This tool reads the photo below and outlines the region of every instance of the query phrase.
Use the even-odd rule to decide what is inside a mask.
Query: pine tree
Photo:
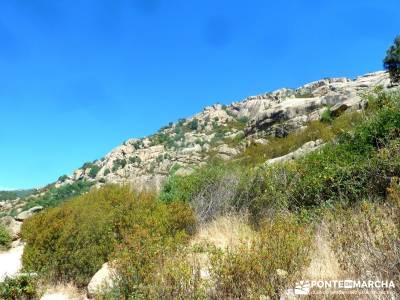
[[[384,68],[389,72],[391,80],[393,84],[396,83],[400,82],[400,36],[397,36],[394,41],[394,43],[387,51],[386,56],[383,62],[384,62]]]

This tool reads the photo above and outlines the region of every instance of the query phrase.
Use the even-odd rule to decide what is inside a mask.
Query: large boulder
[[[270,165],[300,158],[308,154],[309,153],[314,151],[320,148],[324,145],[323,140],[319,139],[318,140],[305,143],[303,146],[296,150],[283,156],[282,156],[267,160],[265,163],[266,165]]]
[[[108,263],[104,263],[102,267],[92,278],[87,288],[87,295],[89,298],[93,298],[103,292],[106,292],[113,288],[114,284],[114,281],[115,273]]]
[[[17,240],[20,236],[20,234],[22,222],[16,221],[13,217],[9,216],[7,216],[0,219],[0,224],[4,226],[7,229],[11,236],[13,240]]]
[[[22,222],[27,219],[31,217],[35,214],[43,210],[43,207],[41,206],[35,206],[26,211],[24,211],[18,214],[15,218],[17,221],[21,221]]]

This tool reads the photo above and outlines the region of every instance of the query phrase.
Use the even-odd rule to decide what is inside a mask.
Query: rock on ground
[[[109,289],[113,287],[113,272],[108,263],[105,263],[99,271],[94,275],[89,284],[87,288],[87,294],[89,298],[91,298],[95,296],[101,292],[107,291]]]
[[[283,156],[282,156],[267,160],[264,165],[271,165],[276,163],[285,162],[291,160],[297,159],[304,156],[309,153],[314,151],[320,148],[325,144],[323,142],[320,138],[319,140],[307,142],[302,146],[296,150]]]
[[[24,211],[18,214],[15,219],[22,222],[27,219],[31,217],[36,213],[44,209],[43,208],[42,206],[35,206],[26,211]]]

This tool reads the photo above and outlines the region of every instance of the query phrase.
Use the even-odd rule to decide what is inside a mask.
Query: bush
[[[332,114],[329,107],[325,109],[321,115],[321,122],[326,123],[331,123],[333,119]]]
[[[386,195],[390,177],[400,175],[400,117],[399,96],[395,94],[386,96],[379,95],[380,101],[375,101],[373,107],[366,112],[366,118],[351,132],[342,132],[336,138],[322,149],[312,153],[302,159],[282,164],[260,168],[243,176],[235,198],[235,205],[240,209],[246,209],[250,211],[253,221],[257,222],[261,216],[288,209],[297,210],[304,208],[316,207],[338,201],[350,204],[368,196],[382,197]],[[343,126],[348,126],[346,116],[346,121]],[[340,117],[333,121],[333,125]]]
[[[253,240],[249,242],[244,242],[236,249],[229,249],[226,251],[217,251],[211,258],[211,277],[215,282],[215,299],[259,299],[262,297],[267,297],[278,298],[284,288],[295,281],[300,273],[308,264],[308,256],[312,241],[311,232],[292,215],[281,215],[275,219],[264,223],[259,232]]]
[[[397,36],[394,41],[394,43],[387,51],[386,56],[384,59],[384,68],[389,71],[390,76],[392,83],[395,83],[400,82],[400,36]]]
[[[363,280],[392,280],[399,283],[400,277],[400,218],[400,208],[397,204],[388,202],[384,203],[380,202],[374,203],[369,200],[365,200],[350,208],[348,207],[339,205],[329,210],[325,215],[329,225],[333,243],[332,245],[341,266],[346,271],[356,275]],[[398,199],[399,192],[398,184],[391,192],[397,195],[391,195]],[[396,286],[397,299],[400,294],[400,288]]]
[[[95,178],[100,170],[100,167],[97,165],[93,165],[93,167],[92,165],[88,174],[89,177],[93,179]]]
[[[7,278],[2,282],[0,284],[0,298],[5,300],[34,299],[38,299],[38,293],[37,289],[38,281],[36,276],[31,275],[28,274],[24,275],[20,275],[16,277],[12,278]]]
[[[2,249],[6,249],[10,247],[12,240],[12,238],[9,232],[5,227],[0,224],[0,250]]]
[[[219,164],[204,167],[196,170],[191,174],[187,176],[181,176],[173,175],[169,177],[167,181],[162,188],[159,197],[162,202],[169,203],[176,201],[190,202],[193,198],[196,195],[206,186],[214,182],[219,178],[221,178],[226,171],[224,167]]]
[[[127,163],[125,159],[116,159],[115,161],[114,159],[112,170],[114,172],[116,172],[118,169],[123,168],[125,167]]]
[[[170,205],[158,203],[152,194],[145,194],[135,195],[126,187],[106,186],[98,190],[95,190],[35,216],[24,222],[22,229],[22,235],[26,243],[23,259],[23,265],[26,270],[42,274],[53,281],[71,281],[80,286],[86,285],[103,263],[109,260],[117,245],[126,244],[136,239],[136,234],[144,238],[147,232],[149,237],[158,236],[163,236],[167,241],[169,237],[176,235],[182,236],[192,230],[194,225],[194,215],[188,206],[182,203]],[[140,255],[150,255],[141,251]],[[139,243],[146,242],[142,239]],[[149,239],[149,243],[154,240]]]
[[[52,187],[43,194],[45,195],[40,196],[29,201],[23,208],[24,211],[32,207],[39,205],[45,207],[54,207],[67,200],[71,198],[82,194],[88,191],[93,184],[93,183],[86,181],[76,181],[76,182],[69,184],[64,185],[58,188]]]

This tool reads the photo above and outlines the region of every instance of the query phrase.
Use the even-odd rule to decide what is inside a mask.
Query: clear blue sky
[[[386,49],[400,30],[400,14],[398,1],[356,1],[302,1],[168,0],[56,0],[0,0],[0,188],[24,188],[42,186],[89,161],[99,158],[128,138],[148,135],[169,122],[198,112],[205,106],[216,102],[227,103],[252,95],[283,87],[296,87],[307,82],[329,76],[353,76],[382,69],[382,59]]]

